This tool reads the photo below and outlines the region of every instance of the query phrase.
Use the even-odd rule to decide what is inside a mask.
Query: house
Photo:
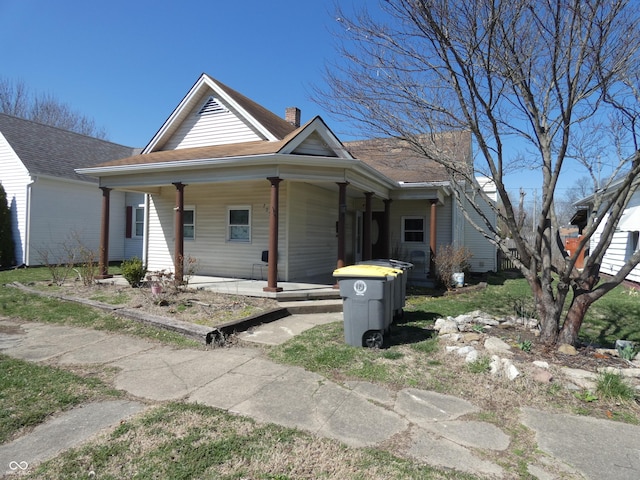
[[[288,107],[284,119],[204,73],[189,91],[140,154],[77,170],[81,174],[96,177],[104,192],[130,191],[146,195],[143,255],[149,270],[171,269],[181,278],[184,258],[197,258],[199,274],[225,277],[256,278],[255,265],[266,259],[268,266],[266,291],[279,291],[278,281],[310,281],[330,283],[334,268],[364,259],[398,257],[415,263],[414,281],[425,280],[430,270],[430,253],[440,245],[452,243],[469,245],[474,252],[474,268],[483,271],[496,270],[496,251],[482,238],[472,236],[452,198],[452,187],[441,169],[407,153],[402,145],[391,148],[373,141],[343,144],[319,116],[300,126],[300,110]],[[465,161],[472,159],[469,133],[451,135],[451,149]],[[113,257],[104,249],[103,267]],[[109,229],[103,216],[103,229]]]
[[[15,259],[17,265],[36,265],[65,261],[69,249],[76,247],[79,241],[85,247],[97,252],[100,245],[100,211],[102,203],[102,196],[97,180],[75,172],[76,168],[132,155],[135,151],[131,148],[0,113],[0,180],[6,192],[12,216],[12,229],[16,246]],[[110,239],[110,255],[113,260],[120,260],[136,254],[141,255],[142,237],[125,239],[126,205],[137,206],[143,203],[144,196],[140,194],[131,194],[121,191],[113,195]]]
[[[600,274],[615,275],[632,255],[637,251],[640,246],[639,242],[640,228],[640,190],[636,190],[640,179],[634,179],[635,189],[617,224],[611,243],[605,252],[600,265]],[[589,251],[593,251],[600,241],[609,213],[604,211],[594,212],[593,207],[594,195],[590,195],[576,202],[578,209],[571,221],[572,224],[577,226],[581,234],[587,223],[589,215],[600,215],[604,216],[602,221],[590,239]],[[640,266],[636,266],[627,276],[625,280],[640,283]],[[620,181],[615,181],[606,189],[612,193],[619,189]],[[607,196],[606,190],[603,196]]]

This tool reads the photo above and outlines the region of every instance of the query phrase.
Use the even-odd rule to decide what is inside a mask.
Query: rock
[[[532,376],[533,380],[539,383],[548,384],[549,382],[550,384],[553,379],[553,375],[548,371],[544,369],[535,369]]]
[[[564,376],[570,381],[579,387],[584,389],[591,390],[595,390],[597,377],[597,374],[586,370],[570,368],[566,367],[562,367],[561,370]]]
[[[447,320],[443,320],[439,326],[439,333],[442,334],[447,334],[458,333],[459,331],[457,323],[453,320],[445,319]],[[435,325],[434,328],[438,329]]]
[[[445,334],[439,335],[439,339],[448,341],[452,343],[460,342],[462,339],[462,335],[458,333],[448,333],[450,334]]]
[[[534,366],[539,367],[537,368],[548,370],[549,368],[550,367],[548,362],[536,360],[532,362]]]
[[[568,355],[574,356],[578,354],[577,350],[571,345],[567,344],[563,344],[558,348],[558,352],[563,354]]]
[[[640,368],[627,368],[605,367],[601,367],[603,368],[598,368],[598,372],[605,372],[620,375],[624,377],[631,378],[640,377]]]
[[[501,358],[496,355],[491,356],[490,369],[492,375],[497,376],[504,377],[510,380],[513,380],[518,377],[520,373],[513,363],[509,359]]]
[[[461,356],[467,356],[470,352],[476,350],[471,346],[465,346],[457,349],[456,353]]]
[[[500,371],[501,365],[500,359],[497,355],[493,355],[491,356],[490,367],[490,373],[493,375],[498,375]]]
[[[465,362],[468,363],[472,363],[478,360],[479,356],[479,352],[476,350],[474,349],[468,353],[465,358]]]
[[[505,342],[495,337],[490,337],[485,340],[484,346],[487,350],[492,352],[507,353],[511,350],[511,347]]]
[[[471,333],[466,333],[462,336],[463,342],[468,343],[477,342],[481,340],[482,336],[481,334],[474,332],[469,332]]]
[[[446,352],[449,353],[453,353],[458,351],[460,347],[456,346],[446,346],[445,349]]]

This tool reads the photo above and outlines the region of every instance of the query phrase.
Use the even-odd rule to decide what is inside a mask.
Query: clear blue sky
[[[309,98],[314,85],[321,84],[324,64],[337,56],[331,31],[335,24],[333,0],[184,0],[180,1],[116,0],[97,2],[86,0],[0,0],[0,42],[2,46],[0,76],[15,81],[22,81],[34,92],[51,94],[77,111],[92,118],[106,130],[110,141],[134,147],[145,146],[200,75],[205,72],[281,116],[289,105],[301,108],[303,123],[319,114],[342,139],[340,124]],[[539,174],[530,171],[514,175],[510,183],[517,192],[517,187],[539,188]],[[353,7],[368,4],[367,0],[339,0],[347,14]]]
[[[80,0],[0,0],[0,44],[2,48],[0,76],[16,81],[21,80],[33,91],[50,94],[105,127],[110,141],[136,147],[145,145],[202,73],[207,73],[276,113],[284,115],[286,106],[301,107],[303,122],[319,114],[330,123],[328,115],[309,98],[313,84],[319,82],[325,60],[335,55],[329,23],[335,22],[331,0],[184,0],[180,1],[114,0],[99,2]],[[345,0],[346,7],[354,3],[350,0]]]

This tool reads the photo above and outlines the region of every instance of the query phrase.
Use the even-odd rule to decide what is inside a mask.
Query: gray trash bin
[[[379,348],[383,346],[385,335],[389,335],[393,314],[393,306],[394,284],[398,275],[397,269],[376,265],[353,265],[336,269],[332,275],[338,279],[340,294],[343,299],[343,307],[345,342],[353,346],[366,346],[372,348]]]
[[[394,298],[393,311],[394,319],[403,316],[403,309],[406,303],[406,298],[407,284],[410,270],[413,268],[413,264],[411,263],[393,259],[374,259],[357,263],[360,265],[376,265],[383,266],[395,269],[399,271],[394,287]]]

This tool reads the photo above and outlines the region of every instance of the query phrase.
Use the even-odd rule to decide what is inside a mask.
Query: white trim
[[[401,217],[401,243],[404,244],[414,245],[419,244],[426,244],[427,233],[426,224],[426,217],[419,215],[406,215]],[[422,230],[411,230],[407,231],[405,228],[406,224],[405,225],[406,220],[422,220]],[[405,234],[411,232],[421,232],[423,237],[422,241],[410,240],[405,240]]]
[[[226,226],[226,241],[234,243],[252,243],[252,209],[250,205],[227,205]],[[236,210],[241,211],[246,210],[248,213],[248,222],[246,226],[248,229],[248,239],[240,239],[242,238],[232,239],[231,236],[231,231],[232,227],[236,226],[240,227],[246,225],[240,224],[232,225],[230,221],[230,214],[232,210]]]

